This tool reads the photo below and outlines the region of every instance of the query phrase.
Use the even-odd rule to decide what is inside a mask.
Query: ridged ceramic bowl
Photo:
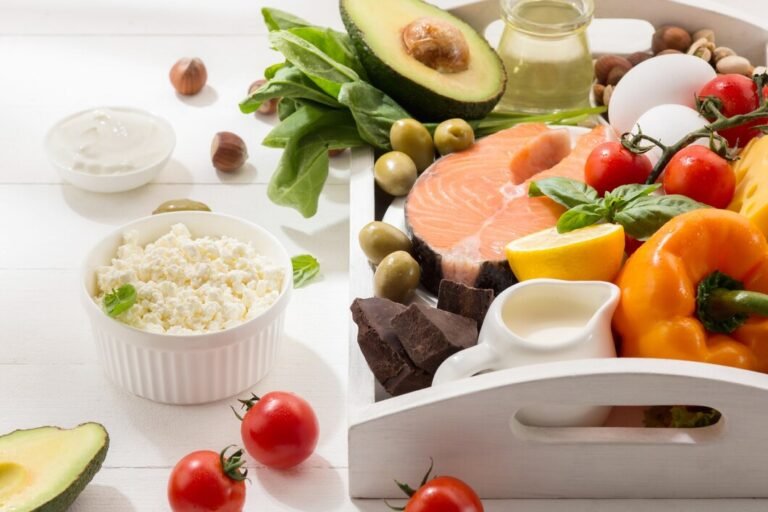
[[[292,287],[292,266],[286,250],[276,238],[262,227],[238,218],[215,213],[183,211],[150,216],[132,222],[117,229],[98,242],[86,257],[81,276],[81,296],[92,326],[99,357],[110,380],[133,394],[155,401],[173,404],[199,404],[231,397],[251,387],[266,375],[273,365],[283,331],[285,313]],[[145,245],[156,240],[177,223],[184,223],[195,238],[203,236],[229,236],[254,245],[259,252],[285,271],[282,289],[275,303],[259,315],[237,326],[216,332],[189,335],[157,334],[134,328],[108,316],[94,298],[97,293],[96,268],[110,264],[127,230],[136,230],[139,234],[139,244]]]

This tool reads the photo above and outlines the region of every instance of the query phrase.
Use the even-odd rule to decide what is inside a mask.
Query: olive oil
[[[506,90],[497,110],[506,111],[546,112],[588,106],[593,74],[592,60],[587,40],[586,29],[591,20],[593,9],[592,0],[501,0],[506,26],[498,50],[506,68],[508,79]]]

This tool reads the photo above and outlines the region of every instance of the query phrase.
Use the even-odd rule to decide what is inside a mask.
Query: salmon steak
[[[566,177],[583,181],[585,162],[595,146],[609,139],[609,130],[601,126],[579,137],[573,146],[570,132],[564,128],[551,128],[543,124],[522,124],[479,140],[468,150],[446,156],[438,160],[419,177],[406,199],[405,212],[406,225],[414,245],[414,254],[422,269],[422,284],[435,294],[443,278],[475,287],[493,289],[498,293],[517,282],[505,258],[505,246],[513,240],[554,226],[565,209],[546,197],[527,197],[530,181],[556,176]]]

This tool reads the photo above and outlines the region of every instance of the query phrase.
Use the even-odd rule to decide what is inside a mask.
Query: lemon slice
[[[612,281],[617,275],[623,260],[625,239],[623,227],[615,224],[599,224],[560,234],[555,227],[532,234],[509,243],[506,247],[506,255],[512,270],[520,281],[537,278],[548,278],[570,280],[591,280]]]

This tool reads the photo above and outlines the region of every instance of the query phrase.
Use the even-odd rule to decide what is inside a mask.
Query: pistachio
[[[627,60],[634,66],[635,66],[648,59],[654,56],[652,53],[646,52],[635,52],[627,57]]]
[[[701,58],[708,62],[712,59],[712,53],[715,49],[714,44],[705,38],[700,38],[694,42],[688,50],[688,54]]]
[[[684,28],[673,26],[663,26],[656,31],[653,36],[652,45],[653,52],[658,54],[663,51],[671,49],[677,50],[684,53],[691,46],[692,40],[691,36]]]
[[[712,51],[709,49],[705,47],[700,47],[691,55],[693,55],[702,59],[707,62],[710,62],[712,58]]]
[[[731,55],[723,58],[716,63],[716,68],[719,73],[726,74],[739,74],[747,76],[751,76],[753,69],[753,67],[749,61],[743,57],[735,55]]]
[[[736,52],[730,48],[726,47],[717,47],[713,52],[714,61],[716,63],[723,59],[723,58],[736,55]]]
[[[623,69],[625,72],[632,68],[632,63],[627,59],[623,57],[615,55],[604,55],[597,59],[595,63],[595,73],[598,83],[605,84],[607,83],[609,73],[616,68]]]
[[[610,100],[614,90],[614,86],[609,85],[605,87],[603,94],[603,105],[607,106],[610,104]]]
[[[715,33],[713,29],[701,29],[693,33],[692,38],[695,41],[701,39],[705,39],[714,45],[715,41]]]
[[[597,106],[603,106],[603,97],[606,86],[601,84],[597,83],[593,85],[593,93],[594,101]]]

